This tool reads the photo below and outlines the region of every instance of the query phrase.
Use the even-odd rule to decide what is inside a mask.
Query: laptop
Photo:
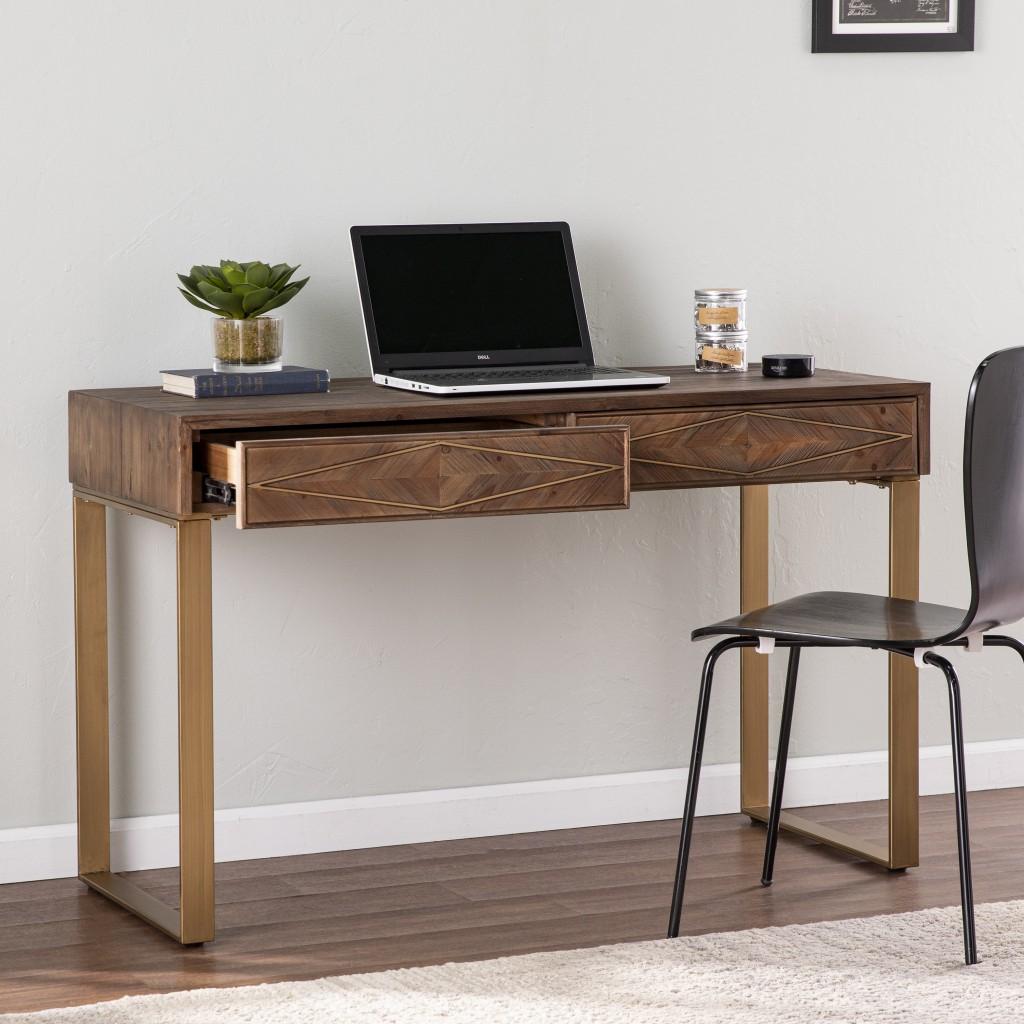
[[[389,387],[442,395],[515,391],[665,385],[671,378],[659,374],[595,365],[568,224],[534,223],[352,227],[351,232],[357,277],[374,382]]]

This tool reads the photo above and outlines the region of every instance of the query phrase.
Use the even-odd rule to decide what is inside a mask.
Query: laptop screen
[[[464,362],[479,365],[477,358],[500,364],[530,353],[542,361],[549,357],[565,360],[567,348],[576,350],[575,358],[589,357],[589,342],[581,333],[581,312],[567,229],[554,225],[537,225],[535,230],[487,230],[485,226],[430,229],[420,227],[404,235],[397,227],[380,234],[369,229],[360,236],[365,306],[370,315],[378,350],[382,358],[399,357],[403,365],[410,365],[421,355],[425,365],[432,365],[439,356],[465,354]]]

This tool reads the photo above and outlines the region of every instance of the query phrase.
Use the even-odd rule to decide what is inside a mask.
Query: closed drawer
[[[876,403],[851,402],[826,405],[770,406],[752,409],[700,409],[616,415],[579,415],[577,423],[629,426],[631,434],[631,474],[633,487],[709,486],[765,482],[788,482],[819,479],[916,476],[918,471],[917,405],[913,399]]]
[[[334,436],[304,436],[204,442],[197,456],[206,474],[235,485],[237,521],[240,528],[400,519],[419,519],[628,507],[628,428],[618,425],[578,427],[456,431],[436,428],[400,433]]]

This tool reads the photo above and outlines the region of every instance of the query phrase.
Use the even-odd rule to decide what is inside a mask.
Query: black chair
[[[1012,348],[990,355],[977,369],[968,395],[963,466],[966,530],[971,583],[971,602],[968,610],[859,593],[819,592],[794,598],[693,631],[692,639],[726,635],[707,655],[703,668],[668,934],[670,938],[678,936],[714,667],[723,653],[734,648],[765,646],[763,637],[790,651],[761,884],[771,885],[780,822],[787,757],[801,649],[809,647],[858,647],[890,652],[942,670],[948,686],[953,754],[953,770],[966,964],[977,964],[959,681],[951,663],[933,649],[944,647],[1004,646],[1014,649],[1024,660],[1024,644],[1008,636],[986,635],[991,629],[1024,619],[1024,348]]]

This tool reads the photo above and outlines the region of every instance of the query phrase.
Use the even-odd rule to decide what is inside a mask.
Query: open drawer
[[[213,479],[235,487],[237,525],[241,528],[330,523],[564,511],[628,507],[629,427],[610,426],[456,429],[445,423],[402,426],[401,432],[354,433],[352,428],[277,437],[206,437],[197,448],[197,468]]]

